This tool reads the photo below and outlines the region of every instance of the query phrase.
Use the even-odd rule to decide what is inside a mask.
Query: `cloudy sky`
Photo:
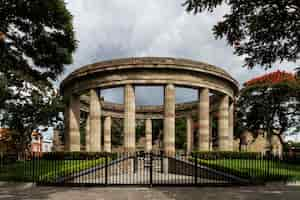
[[[255,76],[265,73],[264,70],[258,68],[250,70],[242,68],[243,62],[242,58],[233,55],[233,49],[226,45],[225,40],[215,40],[211,30],[214,24],[221,19],[227,9],[224,5],[213,13],[203,13],[195,15],[186,13],[184,9],[181,5],[184,0],[117,0],[67,0],[67,7],[74,17],[74,26],[78,42],[78,48],[74,56],[74,63],[67,67],[65,74],[60,78],[62,79],[71,72],[81,66],[103,60],[123,57],[146,56],[166,56],[192,59],[206,62],[221,67],[227,71],[242,84],[245,81]],[[156,88],[151,88],[151,98],[143,93],[144,89],[141,87],[137,93],[137,103],[143,104],[160,103],[162,102],[162,89]],[[183,89],[177,89],[177,101],[192,100],[196,98],[196,92]],[[102,94],[108,99],[114,101],[121,101],[122,94],[122,90],[118,89],[112,91],[104,91]],[[291,71],[295,68],[296,63],[284,63],[273,67],[271,71],[279,69],[283,69]]]

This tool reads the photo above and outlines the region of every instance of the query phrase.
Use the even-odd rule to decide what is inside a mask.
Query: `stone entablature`
[[[110,60],[100,62],[84,66],[77,70],[73,72],[62,82],[61,86],[64,87],[68,83],[78,78],[84,77],[88,75],[94,75],[95,73],[102,72],[119,70],[131,68],[137,68],[141,67],[143,68],[154,67],[159,69],[165,67],[171,69],[187,69],[191,71],[201,72],[224,78],[233,83],[237,87],[238,87],[238,82],[233,78],[224,70],[215,66],[202,62],[185,59],[174,58],[166,57],[141,57],[139,58],[126,58]],[[239,89],[235,87],[236,91]]]
[[[89,151],[100,151],[103,149],[101,145],[102,132],[104,129],[104,151],[111,151],[110,139],[111,135],[111,118],[123,118],[124,128],[124,150],[134,151],[136,146],[135,135],[135,126],[137,118],[145,120],[146,126],[147,140],[145,149],[148,150],[152,149],[151,137],[152,133],[152,119],[163,119],[163,141],[164,151],[171,154],[175,154],[175,119],[179,117],[185,117],[187,120],[187,141],[189,142],[187,152],[193,149],[193,122],[191,116],[196,117],[198,143],[195,149],[204,151],[210,149],[212,115],[217,116],[218,130],[218,146],[219,150],[232,150],[233,142],[233,105],[235,97],[238,91],[238,83],[227,72],[215,66],[200,62],[185,59],[169,58],[146,57],[144,58],[128,58],[101,62],[85,66],[71,73],[61,84],[61,92],[68,102],[65,114],[66,132],[65,139],[66,149],[70,151],[80,151],[80,112],[84,111],[88,114],[87,119],[86,149]],[[158,85],[164,87],[164,104],[161,106],[136,106],[135,101],[135,87],[140,85]],[[99,97],[102,89],[114,87],[123,87],[124,91],[124,105],[115,104],[101,100]],[[196,102],[185,103],[176,105],[175,96],[175,90],[176,86],[193,88],[197,90],[199,96]],[[104,128],[102,128],[102,120],[104,120]]]
[[[146,105],[142,106],[138,105],[140,106],[136,106],[136,119],[148,119],[146,118],[155,119],[163,119],[164,115],[164,106],[162,105]],[[102,116],[111,116],[115,118],[124,118],[124,105],[122,104],[114,103],[101,100],[102,110]],[[198,104],[197,100],[192,102],[176,104],[175,106],[176,118],[183,118],[191,115],[192,116],[197,116],[197,110]],[[85,96],[81,101],[81,110],[87,113],[89,112],[89,98]],[[217,99],[213,98],[210,98],[210,112],[214,114],[217,110],[218,103]]]
[[[128,84],[151,85],[156,85],[167,84],[168,82],[172,82],[177,85],[192,87],[196,88],[201,87],[205,87],[228,95],[233,98],[238,91],[238,83],[227,73],[221,69],[209,64],[184,59],[166,58],[160,58],[151,57],[147,58],[131,58],[108,61],[101,62],[85,66],[71,73],[61,84],[61,93],[82,93],[88,89],[101,87],[102,88],[108,88]]]

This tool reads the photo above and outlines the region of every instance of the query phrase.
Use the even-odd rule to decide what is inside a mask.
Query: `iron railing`
[[[256,153],[211,152],[197,152],[190,154],[186,154],[166,155],[162,152],[148,152],[97,153],[77,152],[53,152],[55,153],[33,154],[29,155],[21,154],[6,154],[0,153],[0,181],[26,181],[35,182],[39,184],[70,185],[178,185],[241,185],[263,183],[270,181],[291,181],[300,180],[300,160],[299,156],[285,153],[281,156],[263,155]]]

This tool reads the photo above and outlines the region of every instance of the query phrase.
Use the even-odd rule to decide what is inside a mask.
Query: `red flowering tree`
[[[240,92],[240,95],[237,102],[237,126],[238,130],[243,130],[247,129],[251,131],[256,131],[259,129],[266,131],[269,137],[276,132],[277,133],[281,134],[285,133],[292,128],[296,129],[295,133],[300,130],[300,82],[296,78],[294,74],[281,71],[278,71],[260,76],[246,82]]]
[[[281,71],[277,70],[279,71],[274,72],[261,76],[254,78],[244,83],[244,86],[258,85],[265,84],[270,84],[270,85],[279,83],[284,82],[292,82],[296,81],[296,79],[295,74],[286,72],[285,71]]]

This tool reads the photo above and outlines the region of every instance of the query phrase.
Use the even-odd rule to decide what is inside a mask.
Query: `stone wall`
[[[277,135],[273,135],[271,139],[271,141],[268,141],[266,134],[267,133],[261,133],[255,134],[251,132],[247,131],[244,131],[240,136],[240,138],[236,138],[234,141],[234,151],[251,152],[261,152],[264,154],[268,151],[272,152],[273,155],[277,155],[281,157],[283,149],[282,139],[279,138],[282,136]]]

